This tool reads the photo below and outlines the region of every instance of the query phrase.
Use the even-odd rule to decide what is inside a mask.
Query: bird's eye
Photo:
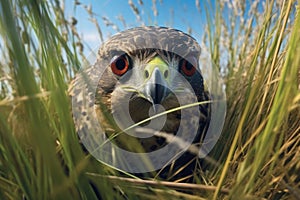
[[[180,63],[180,69],[183,74],[187,76],[191,76],[195,74],[196,70],[196,69],[191,63],[184,59],[182,59]]]
[[[129,62],[125,55],[121,55],[123,56],[120,56],[113,61],[110,66],[111,66],[112,72],[117,75],[120,76],[121,76],[127,72],[129,68]]]

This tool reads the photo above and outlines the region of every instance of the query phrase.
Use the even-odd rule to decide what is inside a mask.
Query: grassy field
[[[104,199],[259,199],[300,199],[300,13],[300,8],[296,1],[266,1],[263,11],[259,11],[257,1],[251,2],[251,10],[246,10],[240,1],[217,1],[214,12],[210,11],[210,3],[205,1],[206,8],[201,11],[206,13],[208,21],[205,34],[201,43],[210,55],[213,65],[223,78],[226,87],[227,105],[227,113],[221,137],[209,157],[218,161],[219,165],[208,165],[199,178],[199,184],[192,184],[150,181],[120,177],[117,171],[102,165],[90,156],[85,154],[80,146],[73,122],[70,101],[67,91],[68,85],[86,58],[82,49],[87,48],[77,32],[76,19],[67,20],[58,1],[0,0],[0,164],[0,199],[95,199],[100,196]],[[104,38],[101,34],[101,27],[97,27],[99,31],[99,38]],[[94,17],[91,10],[89,17]]]

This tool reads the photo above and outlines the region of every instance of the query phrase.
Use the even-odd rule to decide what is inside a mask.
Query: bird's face
[[[132,53],[129,52],[121,55],[114,56],[107,70],[114,79],[114,89],[111,94],[112,105],[111,106],[114,117],[124,129],[133,123],[137,123],[163,111],[178,107],[181,105],[178,98],[192,98],[196,96],[190,82],[200,76],[197,66],[196,58],[190,58],[194,64],[179,56],[169,52],[145,49]],[[150,127],[156,130],[171,132],[175,132],[179,123],[175,119],[180,118],[180,111],[169,114],[169,118],[170,123],[166,123],[162,128],[160,123],[154,123]],[[194,101],[197,99],[188,99],[186,103]]]
[[[102,85],[103,96],[109,95],[110,103],[105,105],[108,106],[113,117],[120,129],[123,130],[150,117],[181,106],[198,102],[201,97],[202,92],[197,96],[193,87],[200,89],[202,82],[202,78],[196,57],[190,56],[186,59],[171,52],[152,49],[143,49],[136,51],[113,55],[111,60],[105,72],[102,81],[100,78],[99,89]],[[181,119],[181,109],[155,118],[138,125],[148,129],[170,133],[175,135],[180,125]],[[139,137],[142,146],[148,151],[165,146],[165,142],[162,138],[150,137],[146,134],[140,133],[136,133],[136,129],[126,130],[130,135]],[[101,83],[105,82],[106,78],[110,77],[110,85]],[[105,93],[105,88],[114,88],[107,90]],[[194,113],[195,116],[199,116],[199,113]],[[197,120],[195,123],[199,123]]]

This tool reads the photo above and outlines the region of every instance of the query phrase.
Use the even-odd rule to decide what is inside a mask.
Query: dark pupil
[[[193,65],[188,62],[186,62],[186,69],[188,70],[192,70],[193,69]]]
[[[116,66],[118,70],[123,70],[125,68],[126,64],[125,60],[122,58],[120,60],[119,58],[116,62]]]

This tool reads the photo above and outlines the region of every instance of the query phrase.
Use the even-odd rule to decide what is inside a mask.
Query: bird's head
[[[137,123],[144,122],[138,126],[150,129],[170,133],[175,135],[181,125],[185,127],[198,127],[201,122],[199,120],[200,113],[204,110],[207,118],[207,105],[200,106],[196,108],[190,109],[191,113],[188,113],[189,109],[185,109],[185,113],[180,109],[168,113],[152,119],[148,121],[142,121],[157,114],[200,101],[208,100],[208,94],[205,90],[202,76],[199,65],[200,47],[195,39],[181,31],[169,28],[157,27],[140,27],[121,32],[115,35],[102,45],[99,51],[97,61],[93,67],[87,74],[88,78],[93,77],[91,85],[96,84],[95,104],[100,125],[106,127],[107,120],[106,113],[110,114],[120,129],[124,130],[132,126]],[[137,132],[133,129],[126,132],[135,136],[139,136],[142,146],[152,150],[164,145],[164,142],[160,142],[154,137],[150,137],[146,134],[133,135]],[[193,137],[200,131],[191,129],[188,131],[195,135],[186,137]],[[152,140],[155,140],[157,144],[153,146]],[[188,119],[182,120],[182,114]],[[109,124],[107,127],[113,128]],[[149,144],[149,148],[145,146]]]

